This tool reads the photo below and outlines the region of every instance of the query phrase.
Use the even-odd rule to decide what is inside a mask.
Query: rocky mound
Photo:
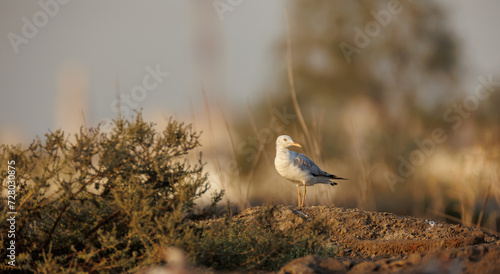
[[[300,224],[319,220],[327,226],[329,238],[323,244],[338,248],[338,256],[334,258],[321,258],[314,256],[296,259],[282,268],[280,273],[323,273],[334,272],[338,273],[353,272],[391,272],[395,271],[414,272],[449,272],[500,273],[500,238],[476,228],[438,222],[412,217],[399,216],[394,214],[382,212],[368,212],[355,209],[336,208],[320,206],[307,207],[299,210],[286,206],[279,206],[272,212],[275,219],[281,229],[300,228]],[[235,218],[251,223],[263,208],[255,206],[244,211]]]
[[[306,234],[312,230],[304,229],[311,226],[320,227],[320,246],[333,251],[327,258],[314,255],[298,258],[287,263],[276,273],[389,273],[393,272],[404,273],[500,273],[500,238],[476,228],[439,222],[412,217],[401,216],[383,212],[369,212],[356,209],[352,209],[316,206],[299,209],[287,206],[275,206],[273,207],[252,207],[231,218],[204,221],[208,226],[232,223],[243,223],[245,227],[251,227],[261,222],[263,216],[272,220],[272,228],[285,233],[298,232]],[[171,247],[169,253],[175,252],[175,256],[166,256],[167,267],[145,269],[140,273],[168,273],[163,271],[174,271],[169,273],[213,273],[209,268],[198,266],[189,266],[182,250]],[[255,270],[249,273],[266,273],[268,272]],[[261,256],[272,256],[267,253]],[[256,241],[255,245],[262,244]]]

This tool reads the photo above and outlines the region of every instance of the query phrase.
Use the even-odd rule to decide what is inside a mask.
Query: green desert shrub
[[[7,145],[0,146],[0,161],[1,178],[7,178],[7,161],[15,161],[16,175],[16,198],[15,202],[16,220],[15,244],[16,252],[16,270],[50,273],[65,272],[114,272],[134,271],[143,266],[162,263],[163,258],[158,254],[161,247],[177,243],[187,235],[191,235],[193,229],[189,222],[192,217],[196,199],[206,192],[209,187],[200,154],[198,162],[192,166],[186,161],[187,154],[199,145],[199,135],[190,127],[171,119],[163,131],[157,132],[153,124],[144,122],[140,113],[133,121],[116,120],[110,133],[102,133],[99,128],[83,129],[72,137],[59,130],[46,134],[44,139],[38,138],[27,147]],[[7,180],[3,180],[1,188],[0,226],[1,232],[0,250],[2,261],[0,270],[12,270],[7,264],[7,246],[10,240],[4,232],[8,230],[8,223],[4,221],[9,217],[7,205]],[[217,193],[213,197],[211,208],[220,200],[222,193]]]
[[[243,271],[254,270],[276,271],[293,259],[313,254],[323,257],[335,256],[337,249],[324,244],[328,241],[328,234],[325,220],[320,218],[294,226],[282,227],[280,222],[276,222],[274,216],[275,206],[262,207],[251,219],[226,218],[208,222],[201,222],[197,224],[197,233],[191,237],[186,237],[176,245],[182,247],[187,253],[191,261],[201,265],[209,266],[216,270],[239,270]]]

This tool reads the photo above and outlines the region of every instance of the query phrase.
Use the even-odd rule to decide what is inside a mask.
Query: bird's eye
[[[287,138],[284,138],[284,141],[288,141]]]

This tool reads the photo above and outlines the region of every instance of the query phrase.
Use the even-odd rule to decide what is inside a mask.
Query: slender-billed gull
[[[276,139],[276,148],[275,167],[279,174],[288,180],[296,184],[298,189],[298,206],[301,207],[304,205],[306,192],[306,187],[318,184],[324,184],[337,185],[337,183],[331,181],[332,179],[337,180],[348,180],[321,170],[313,161],[303,154],[288,150],[288,147],[293,146],[301,147],[301,145],[294,142],[290,136],[282,135]],[[304,192],[302,200],[301,195],[300,186],[304,186]]]

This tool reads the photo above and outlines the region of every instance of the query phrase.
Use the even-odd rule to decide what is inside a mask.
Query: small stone
[[[414,265],[418,263],[421,259],[422,258],[420,254],[418,253],[412,253],[414,254],[410,254],[407,259],[408,261],[409,262]]]
[[[376,264],[372,262],[367,261],[358,264],[354,266],[351,270],[352,273],[365,273],[374,271],[377,267],[377,265]]]
[[[277,273],[282,274],[288,273],[293,274],[298,273],[311,274],[316,273],[316,269],[318,264],[319,259],[316,257],[312,255],[305,257],[296,259],[292,261],[283,267],[282,266],[281,270]]]

